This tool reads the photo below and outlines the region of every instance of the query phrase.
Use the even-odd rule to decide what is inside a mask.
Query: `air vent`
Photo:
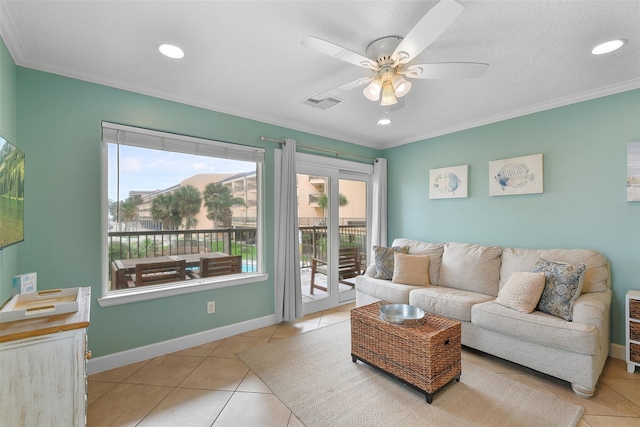
[[[303,103],[319,109],[326,110],[339,104],[343,102],[343,100],[337,98],[331,97],[326,98],[322,99],[315,99],[312,97],[308,98]]]

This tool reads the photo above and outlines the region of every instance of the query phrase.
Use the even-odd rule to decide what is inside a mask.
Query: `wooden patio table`
[[[127,284],[126,275],[131,274],[135,275],[136,265],[142,263],[148,263],[185,260],[186,262],[186,268],[199,267],[200,258],[210,258],[225,257],[230,255],[219,252],[210,252],[212,253],[175,255],[165,256],[116,260],[112,262],[112,287],[115,283],[115,289],[123,289],[128,288]]]

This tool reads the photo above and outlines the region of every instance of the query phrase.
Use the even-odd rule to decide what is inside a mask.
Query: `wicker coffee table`
[[[379,318],[380,307],[389,303],[381,301],[351,310],[351,354],[353,363],[359,360],[396,378],[415,389],[425,393],[427,402],[431,403],[434,395],[449,383],[460,380],[461,372],[461,323],[456,321],[428,313],[425,316],[425,322],[422,326],[406,327],[389,324]]]

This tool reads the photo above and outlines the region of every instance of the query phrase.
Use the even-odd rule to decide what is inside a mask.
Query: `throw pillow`
[[[409,249],[409,246],[398,247],[396,246],[391,248],[387,247],[373,246],[376,270],[376,274],[373,278],[380,279],[391,280],[393,276],[394,266],[394,253],[397,252],[408,253]]]
[[[399,252],[394,252],[394,270],[392,278],[392,282],[402,284],[420,286],[426,286],[430,284],[429,279],[429,265],[430,257],[427,255],[411,254],[407,254]]]
[[[541,297],[545,284],[545,274],[542,272],[514,272],[510,277],[504,287],[499,291],[498,296],[495,301],[500,304],[526,314],[530,313],[534,311]]]
[[[572,310],[575,300],[580,296],[583,284],[583,279],[586,268],[585,264],[570,265],[566,263],[550,261],[540,258],[534,268],[534,272],[543,272],[545,275],[545,286],[540,300],[536,309],[561,318],[568,321],[572,321]]]

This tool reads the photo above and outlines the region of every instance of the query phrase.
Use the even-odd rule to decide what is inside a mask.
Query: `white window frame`
[[[138,302],[215,289],[267,281],[269,276],[264,270],[264,251],[263,234],[264,228],[263,199],[264,195],[263,174],[264,149],[260,148],[167,133],[111,123],[103,122],[102,151],[102,190],[101,194],[102,216],[101,220],[102,258],[102,296],[98,300],[99,305],[103,307]],[[123,136],[131,138],[132,144],[128,139],[126,144],[146,148],[157,148],[161,146],[167,150],[189,154],[199,154],[223,158],[257,162],[256,175],[258,188],[256,237],[258,272],[245,273],[209,278],[193,279],[188,281],[130,289],[110,290],[107,278],[110,273],[108,257],[108,168],[108,144],[115,140],[120,141]]]

